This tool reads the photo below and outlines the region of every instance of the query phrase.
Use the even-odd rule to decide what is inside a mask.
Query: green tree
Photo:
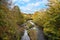
[[[1,3],[0,10],[0,38],[4,40],[20,40],[20,33],[23,32],[19,29],[21,29],[20,26],[24,21],[24,20],[23,16],[18,7],[15,9],[14,10],[14,11],[9,10],[8,7],[9,6],[6,6],[2,4]],[[23,28],[22,29],[23,31]]]
[[[57,0],[51,0],[49,2],[51,3],[48,4],[49,8],[44,12],[45,11],[41,12],[36,12],[34,16],[33,14],[33,21],[38,25],[44,27],[44,31],[45,35],[46,35],[50,38],[47,40],[60,40],[59,36],[60,38],[60,33],[59,35],[60,31],[60,2]],[[38,24],[38,22],[39,22],[39,23]]]
[[[23,25],[24,19],[23,14],[21,12],[18,6],[15,6],[12,10],[13,16],[17,24],[21,25],[22,23]]]

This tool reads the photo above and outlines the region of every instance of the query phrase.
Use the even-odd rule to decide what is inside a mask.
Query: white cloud
[[[29,3],[25,6],[21,6],[21,8],[23,11],[27,11],[25,10],[30,11],[34,11],[32,10],[36,11],[37,7],[41,5],[41,4],[45,4],[49,1],[46,0],[44,0],[40,2],[39,1],[34,3]],[[39,10],[39,9],[38,8],[38,10]]]
[[[12,0],[13,3],[17,1],[18,0]]]
[[[31,0],[21,0],[24,2],[29,2]]]
[[[28,9],[26,10],[33,9],[35,7],[39,6],[40,4],[40,2],[35,2],[37,3],[30,3],[25,6],[20,7],[26,9]]]
[[[14,2],[18,1],[19,2],[29,2],[31,0],[11,0]]]
[[[15,4],[18,5],[20,8],[22,10],[20,11],[27,12],[31,12],[39,10],[41,8],[36,8],[39,6],[43,4],[47,4],[48,2],[49,1],[45,0],[40,1],[32,2],[32,0],[20,0],[16,1],[18,0],[13,0],[11,1],[16,2],[17,1],[18,3]],[[20,6],[19,3],[23,4],[26,4],[24,5]],[[29,3],[27,4],[24,3]]]
[[[39,6],[40,4],[40,2],[37,2],[33,5],[35,6]]]
[[[41,3],[46,4],[48,3],[48,0],[45,0],[41,1]]]
[[[37,3],[30,3],[25,6],[21,6],[20,9],[25,12],[27,11],[30,12],[36,11],[37,6],[41,5],[40,4],[40,2],[35,2]],[[36,8],[35,9],[35,7],[36,7]]]

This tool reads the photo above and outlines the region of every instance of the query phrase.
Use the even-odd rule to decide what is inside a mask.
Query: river
[[[30,29],[31,31],[31,29],[36,30],[37,40],[45,40],[44,37],[43,31],[41,29],[37,28],[35,24],[31,21],[32,20],[28,21],[30,23],[35,26]],[[30,40],[30,38],[27,31],[29,31],[25,29],[24,34],[21,39],[22,40]],[[25,27],[27,25],[26,23]],[[33,33],[33,35],[34,35],[34,34]]]

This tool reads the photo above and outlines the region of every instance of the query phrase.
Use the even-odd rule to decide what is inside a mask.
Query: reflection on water
[[[25,30],[24,33],[24,35],[23,35],[21,40],[30,40],[29,36],[28,35],[27,30]]]

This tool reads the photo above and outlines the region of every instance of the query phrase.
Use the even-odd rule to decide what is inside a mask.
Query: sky
[[[21,12],[26,13],[33,13],[42,9],[47,8],[46,4],[49,2],[46,0],[12,0],[12,1],[15,5],[19,6],[19,7],[21,11]]]

